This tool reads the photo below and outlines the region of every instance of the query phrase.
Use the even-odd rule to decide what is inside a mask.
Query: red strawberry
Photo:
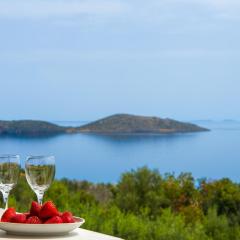
[[[1,218],[1,221],[4,222],[10,222],[10,219],[15,216],[16,212],[14,208],[8,208],[3,214]]]
[[[25,223],[26,221],[26,216],[23,214],[15,214],[15,216],[13,216],[10,220],[10,222],[15,223]]]
[[[61,216],[68,216],[73,217],[72,213],[68,211],[64,212],[63,212]]]
[[[27,219],[32,215],[28,212],[24,213],[23,213],[26,217]]]
[[[58,212],[57,216],[61,217],[63,213],[59,212]]]
[[[40,224],[43,222],[36,216],[32,216],[28,218],[26,222],[28,224]]]
[[[52,201],[48,201],[44,203],[39,213],[39,217],[42,219],[50,218],[58,215],[58,211],[53,202]]]
[[[41,206],[38,202],[34,201],[31,203],[30,214],[33,216],[39,216],[39,213],[41,209]]]
[[[61,218],[62,217],[56,216],[53,217],[49,219],[45,222],[43,223],[46,224],[58,224],[63,223],[63,222]]]
[[[61,217],[64,224],[65,223],[74,223],[75,221],[74,220],[71,212],[64,212]]]

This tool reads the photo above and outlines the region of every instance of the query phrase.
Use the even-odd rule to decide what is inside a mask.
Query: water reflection
[[[157,142],[173,142],[187,140],[191,141],[191,139],[201,137],[202,134],[208,134],[208,132],[200,132],[196,133],[186,133],[166,134],[86,134],[88,133],[81,134],[89,139],[93,138],[92,139],[100,141],[104,141],[107,143],[127,143],[125,144],[134,143],[138,143],[142,142],[146,143]]]

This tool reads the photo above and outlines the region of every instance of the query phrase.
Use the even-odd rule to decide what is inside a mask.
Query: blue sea
[[[173,173],[178,174],[182,172],[191,172],[195,178],[199,178],[218,179],[223,177],[227,177],[235,181],[240,181],[240,122],[228,121],[217,122],[207,121],[198,121],[197,124],[211,129],[210,132],[164,135],[121,135],[117,136],[109,135],[77,134],[68,134],[45,138],[26,138],[0,137],[0,153],[7,153],[20,154],[23,167],[25,159],[29,155],[55,155],[57,168],[56,177],[59,179],[65,177],[70,179],[87,180],[94,182],[109,182],[116,183],[120,178],[122,173],[147,165],[151,169],[157,169],[162,173]],[[57,122],[59,125],[71,126],[81,125],[81,122]]]

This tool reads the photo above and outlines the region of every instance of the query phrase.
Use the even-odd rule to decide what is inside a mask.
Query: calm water
[[[27,155],[52,154],[56,156],[57,166],[57,178],[67,177],[72,179],[87,180],[97,182],[115,182],[119,180],[121,173],[138,167],[147,166],[153,169],[157,168],[161,173],[174,172],[177,174],[181,172],[192,172],[194,176],[198,178],[205,177],[213,179],[224,177],[228,177],[236,181],[240,181],[240,124],[230,122],[218,123],[201,122],[201,125],[212,129],[212,132],[193,133],[187,134],[165,135],[159,136],[155,135],[147,136],[103,136],[79,134],[67,135],[61,135],[54,137],[37,139],[4,137],[0,139],[0,153],[17,153],[21,155],[23,162]],[[60,124],[69,125],[70,123],[65,122]],[[71,123],[71,125],[76,125],[79,123]]]

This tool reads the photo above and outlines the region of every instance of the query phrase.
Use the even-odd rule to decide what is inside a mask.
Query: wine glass
[[[50,186],[54,178],[55,174],[55,157],[53,156],[29,156],[26,161],[25,166],[25,172],[27,181],[30,186],[35,193],[37,197],[39,205],[40,204],[42,204],[43,198],[45,192]]]
[[[11,191],[16,184],[18,180],[20,169],[20,156],[18,155],[14,155],[6,154],[4,155],[0,155],[0,190],[2,193],[3,197],[3,201],[5,205],[5,209],[9,208],[8,207],[8,199],[10,191]]]

